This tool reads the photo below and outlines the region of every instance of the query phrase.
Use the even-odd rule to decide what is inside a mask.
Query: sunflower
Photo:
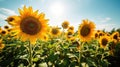
[[[0,31],[1,33],[2,29],[0,26]]]
[[[5,46],[2,42],[2,40],[0,40],[0,50],[2,50]]]
[[[96,40],[99,36],[99,33],[96,32],[94,37],[95,37]]]
[[[48,19],[43,19],[45,18],[45,14],[43,13],[38,14],[38,10],[34,11],[33,11],[32,7],[25,8],[27,7],[25,6],[24,5],[23,10],[21,9],[19,9],[20,16],[19,17],[18,15],[19,19],[17,18],[13,18],[16,20],[12,23],[16,23],[14,24],[13,25],[12,32],[15,32],[16,33],[18,37],[20,37],[22,41],[24,41],[29,40],[31,44],[35,44],[35,43],[38,38],[43,39],[45,34],[46,34],[48,26],[47,21],[48,23]]]
[[[100,37],[105,35],[104,32],[100,31],[99,34],[99,39]]]
[[[8,32],[11,32],[12,30],[12,28],[7,29]]]
[[[111,36],[112,40],[116,42],[118,41],[119,36],[119,32],[114,32]]]
[[[48,36],[46,34],[43,39],[43,41],[48,41]]]
[[[69,27],[69,22],[68,21],[64,21],[62,24],[62,26],[65,30],[66,29]]]
[[[72,30],[68,30],[70,31],[67,31],[66,36],[68,40],[70,38],[73,37],[74,32]]]
[[[120,42],[120,36],[118,39],[118,42]]]
[[[10,26],[6,25],[5,24],[4,29],[8,30],[6,29],[9,29],[9,27]]]
[[[98,34],[101,30],[97,30]]]
[[[81,46],[79,42],[78,41],[74,41],[73,43],[72,41],[72,45],[75,45],[77,50],[80,50]]]
[[[3,36],[8,34],[8,31],[6,30],[1,30],[0,34],[3,35]]]
[[[112,39],[113,39],[117,40],[119,36],[119,32],[114,32],[112,35]]]
[[[17,23],[18,22],[20,21],[20,17],[18,16],[14,16],[16,15],[12,16],[9,16],[5,21],[9,22],[7,23],[13,26],[15,26]]]
[[[81,41],[90,41],[93,36],[94,38],[95,28],[95,24],[91,21],[87,20],[83,20],[81,25],[79,27],[78,31],[78,35]]]
[[[71,26],[68,28],[68,32],[69,30],[73,30],[74,32],[74,28],[75,27]]]
[[[106,32],[105,35],[110,36],[110,33]]]
[[[52,27],[50,33],[53,37],[58,37],[56,36],[60,35],[60,33],[61,33],[59,28],[57,26],[53,26],[55,27]]]
[[[105,48],[107,45],[110,39],[110,37],[108,36],[101,36],[99,40],[100,46],[101,48]]]

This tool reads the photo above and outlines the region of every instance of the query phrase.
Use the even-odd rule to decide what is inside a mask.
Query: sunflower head
[[[102,36],[104,36],[104,32],[100,31],[99,34],[99,38]]]
[[[54,37],[55,37],[59,36],[61,32],[60,33],[60,29],[56,26],[55,26],[51,28],[50,34]]]
[[[75,27],[71,26],[68,28],[68,32],[70,30],[74,30],[74,28]]]
[[[12,28],[7,29],[8,32],[11,32],[12,30]]]
[[[112,41],[114,41],[116,44],[119,40],[119,32],[115,32],[111,35]]]
[[[7,23],[13,26],[15,26],[20,19],[20,18],[21,17],[17,16],[13,15],[15,16],[9,16],[5,21],[9,22]]]
[[[118,40],[119,36],[119,32],[114,32],[111,36],[112,39],[114,40]]]
[[[109,36],[111,35],[107,32],[106,31],[105,35]]]
[[[2,30],[1,26],[0,25],[0,30]]]
[[[8,30],[6,29],[9,29],[9,27],[10,26],[6,25],[5,24],[4,29]]]
[[[110,37],[108,36],[101,36],[99,40],[100,46],[102,48],[106,48],[107,44],[109,43]]]
[[[97,30],[98,33],[102,31],[101,30]]]
[[[2,40],[0,40],[0,50],[2,50],[5,46],[2,42]]]
[[[64,21],[62,24],[62,26],[65,30],[66,29],[69,27],[69,22],[68,21]]]
[[[16,18],[14,18],[15,22],[14,20],[13,25],[12,32],[16,32],[18,37],[20,37],[22,41],[24,41],[29,40],[31,44],[35,44],[36,40],[39,39],[43,39],[44,35],[47,33],[48,23],[47,25],[48,19],[43,19],[45,18],[45,14],[43,13],[38,14],[38,10],[34,11],[33,11],[32,7],[28,7],[28,9],[25,5],[23,8],[24,9],[19,9],[20,16],[19,14],[18,19]]]
[[[0,32],[1,36],[2,34],[3,36],[8,34],[8,31],[7,30],[3,30]]]
[[[75,45],[77,50],[80,50],[81,46],[81,45],[78,41],[74,41],[73,43],[72,41],[72,45]]]
[[[46,35],[44,35],[43,40],[44,41],[48,41],[49,37]]]
[[[99,35],[96,31],[94,38],[95,36],[95,39],[99,37]]]
[[[72,37],[73,37],[74,32],[72,30],[68,30],[70,31],[67,31],[66,36],[68,39]]]
[[[118,42],[120,42],[120,36],[118,39]]]
[[[78,33],[79,37],[81,41],[89,41],[94,37],[95,29],[95,24],[91,21],[87,20],[83,20],[81,25],[79,26]]]

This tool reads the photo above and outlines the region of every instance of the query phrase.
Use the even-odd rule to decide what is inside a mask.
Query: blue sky
[[[7,24],[4,20],[9,16],[14,15],[19,15],[18,8],[22,8],[25,4],[28,8],[28,6],[32,6],[34,10],[39,10],[39,12],[44,12],[46,14],[46,18],[50,19],[49,24],[49,25],[54,26],[59,25],[57,26],[61,26],[61,23],[65,20],[69,21],[70,23],[70,25],[74,25],[75,29],[77,30],[79,25],[83,19],[88,19],[92,21],[96,24],[96,28],[99,29],[104,29],[108,31],[109,31],[114,28],[120,28],[120,0],[0,0],[0,26],[3,26]]]

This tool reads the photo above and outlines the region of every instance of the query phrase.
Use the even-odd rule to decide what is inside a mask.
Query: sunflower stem
[[[63,27],[63,29],[61,39],[62,40],[64,40],[64,33],[65,31]]]
[[[32,67],[32,45],[30,44],[30,40],[29,42],[29,67]]]
[[[84,42],[82,42],[79,52],[79,58],[78,59],[79,67],[81,67],[81,60],[83,52],[82,48],[83,49]]]

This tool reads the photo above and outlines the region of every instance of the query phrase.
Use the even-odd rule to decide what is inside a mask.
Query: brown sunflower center
[[[84,25],[86,26],[83,26],[80,32],[80,33],[82,36],[86,36],[89,35],[91,30],[89,26],[88,25]]]
[[[56,29],[52,29],[52,33],[55,34],[59,33],[58,32],[58,30]]]
[[[63,27],[67,28],[69,26],[66,24],[64,24]]]
[[[71,27],[72,28],[68,28],[71,30],[75,29]]]
[[[4,26],[5,30],[6,29],[10,28],[8,26]]]
[[[9,32],[13,29],[9,29],[7,31]]]
[[[107,45],[108,41],[105,37],[103,40],[102,38],[102,45],[105,46]]]
[[[66,29],[67,27],[68,29],[68,23],[64,23],[63,22],[62,27]]]
[[[99,33],[99,36],[103,36],[103,34],[101,33]]]
[[[72,32],[68,32],[68,35],[72,35]]]
[[[9,19],[10,23],[11,22],[15,19],[11,17]]]
[[[0,33],[5,34],[6,34],[6,31],[3,31]]]
[[[118,39],[118,36],[116,35],[113,36],[114,39]]]
[[[72,37],[72,32],[68,32],[67,36],[68,38]]]
[[[99,37],[98,36],[97,32],[96,34],[95,32],[95,38]]]
[[[34,35],[38,33],[41,29],[41,23],[40,25],[39,20],[33,17],[27,17],[25,18],[21,21],[20,28],[22,31],[23,32],[30,35]]]

